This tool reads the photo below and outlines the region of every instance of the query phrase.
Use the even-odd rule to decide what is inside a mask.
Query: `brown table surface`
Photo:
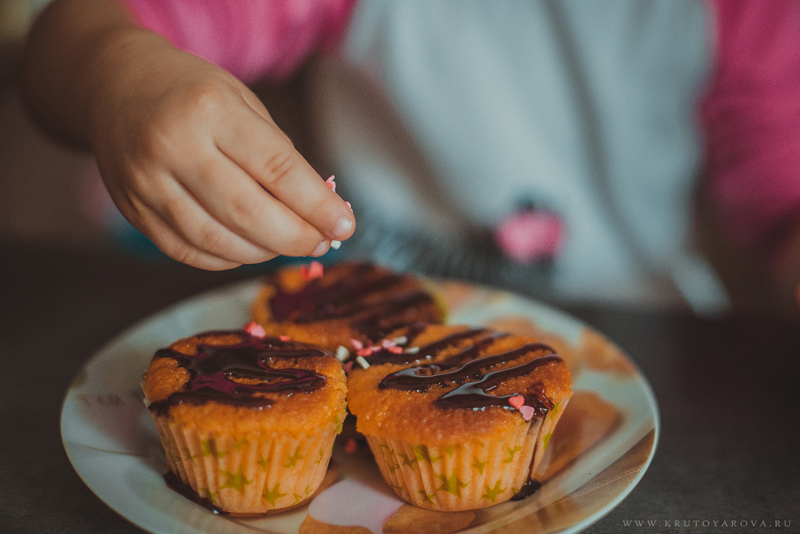
[[[638,486],[619,506],[586,531],[594,533],[641,532],[800,532],[800,322],[764,316],[741,315],[706,321],[685,313],[588,307],[565,309],[612,338],[635,360],[652,384],[660,405],[662,432],[654,460]],[[82,482],[69,463],[62,446],[59,429],[61,403],[68,385],[90,356],[120,330],[166,306],[198,292],[258,274],[254,267],[221,273],[204,272],[164,261],[148,262],[109,252],[80,252],[61,247],[0,241],[0,324],[3,370],[0,376],[0,532],[63,533],[114,533],[141,531],[103,504]],[[626,521],[653,520],[655,526],[626,526]]]

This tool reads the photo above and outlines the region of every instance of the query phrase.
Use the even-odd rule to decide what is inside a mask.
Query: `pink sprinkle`
[[[328,187],[333,191],[335,192],[336,191],[335,176],[331,175],[325,182]]]
[[[324,271],[322,264],[316,261],[312,261],[309,266],[303,265],[300,266],[300,274],[303,279],[307,281],[323,277]]]
[[[371,356],[373,353],[373,347],[367,347],[361,349],[357,351],[357,355],[359,356],[366,357]]]
[[[356,440],[351,438],[347,442],[345,446],[345,450],[346,452],[351,454],[356,452],[359,448],[357,443]]]
[[[283,342],[290,342],[291,340],[290,336],[282,335],[280,337],[279,335],[279,340]]]
[[[513,396],[509,399],[509,404],[518,410],[524,405],[524,400],[525,402],[524,396],[518,394]]]
[[[397,354],[399,354],[403,352],[403,350],[402,348],[398,346],[393,346],[395,347],[389,347],[387,350],[392,353]]]
[[[267,335],[263,327],[255,322],[250,322],[244,327],[244,331],[250,335],[257,338],[263,338]]]
[[[364,348],[364,347],[363,343],[358,340],[354,339],[351,338],[351,344],[356,350],[360,350]]]
[[[351,361],[346,363],[343,365],[343,368],[346,374],[348,374],[351,372],[353,365],[353,363],[355,362]]]
[[[351,209],[351,212],[353,212],[353,209],[351,203],[349,201],[345,201],[346,205]]]
[[[535,411],[533,407],[527,405],[523,405],[519,410],[525,421],[529,421],[531,420],[533,416]]]
[[[383,339],[381,342],[381,346],[384,348],[388,349],[392,347],[394,347],[398,344],[396,342],[388,339]]]

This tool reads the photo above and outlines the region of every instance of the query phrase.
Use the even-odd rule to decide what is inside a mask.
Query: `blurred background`
[[[0,240],[108,250],[121,254],[152,258],[156,261],[168,261],[142,236],[128,225],[115,209],[104,189],[91,154],[70,149],[56,143],[41,132],[27,114],[19,93],[19,72],[25,36],[36,15],[50,0],[0,0]],[[781,300],[760,268],[750,263],[728,242],[705,214],[708,210],[698,204],[696,211],[698,241],[725,284],[733,300],[734,309],[751,310],[767,313],[796,314],[794,303]],[[302,74],[280,87],[257,87],[256,91],[266,104],[276,121],[292,139],[297,147],[314,163],[314,156],[304,119],[304,87]]]

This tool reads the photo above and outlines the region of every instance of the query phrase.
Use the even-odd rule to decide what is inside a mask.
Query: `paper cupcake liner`
[[[227,512],[239,514],[258,514],[298,504],[313,494],[324,478],[332,452],[336,431],[334,425],[313,435],[296,437],[285,434],[273,436],[254,435],[238,437],[223,433],[205,432],[193,427],[184,427],[167,417],[157,416],[154,420],[164,448],[169,469],[201,497],[209,500],[217,507]]]
[[[375,436],[367,436],[367,440],[384,478],[397,494],[409,503],[422,508],[441,511],[457,511],[483,508],[506,501],[518,493],[541,458],[545,447],[544,437],[553,428],[559,414],[519,425],[516,431],[485,441],[473,440],[467,443],[454,444],[447,446],[430,446]]]

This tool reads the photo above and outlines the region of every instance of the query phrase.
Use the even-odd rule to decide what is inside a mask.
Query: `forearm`
[[[30,110],[45,129],[58,138],[73,145],[84,147],[90,146],[89,127],[92,113],[105,86],[112,83],[120,83],[121,70],[132,72],[135,66],[124,60],[129,57],[138,57],[142,62],[148,48],[169,48],[169,43],[162,38],[137,26],[125,8],[114,0],[59,0],[48,7],[33,27],[26,47],[23,70],[23,91]]]

